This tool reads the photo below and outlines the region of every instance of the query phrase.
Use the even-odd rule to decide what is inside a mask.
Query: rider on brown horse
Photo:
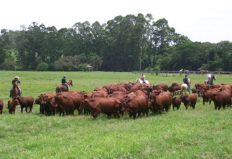
[[[69,86],[66,80],[66,76],[64,75],[61,81],[62,85],[66,86],[68,90],[70,90]]]
[[[21,96],[21,91],[19,87],[20,84],[21,86],[21,83],[18,79],[20,78],[17,76],[16,75],[14,80],[12,80],[12,85],[16,84],[14,85],[16,85],[18,90],[19,96]],[[11,98],[11,94],[13,87],[10,89],[10,96]]]

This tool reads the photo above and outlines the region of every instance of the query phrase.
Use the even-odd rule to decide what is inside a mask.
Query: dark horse
[[[63,85],[60,85],[56,87],[56,93],[61,92],[68,92],[68,90],[67,86]],[[73,86],[72,80],[69,80],[67,84],[68,84],[69,87],[70,85]]]
[[[213,80],[216,80],[216,76],[212,75],[210,79],[209,80],[205,80],[205,83],[212,85],[213,85]]]
[[[13,100],[16,96],[19,96],[19,92],[18,89],[20,89],[21,90],[21,94],[22,94],[22,89],[19,88],[17,84],[13,84],[13,87],[11,91],[11,96]]]

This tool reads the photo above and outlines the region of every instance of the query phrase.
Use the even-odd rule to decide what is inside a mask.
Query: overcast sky
[[[89,21],[91,24],[97,21],[101,24],[105,23],[109,20],[114,19],[117,15],[125,16],[129,14],[137,15],[141,13],[145,15],[149,13],[153,15],[155,21],[159,19],[164,18],[168,20],[169,26],[175,28],[176,32],[189,37],[190,40],[195,41],[216,43],[226,40],[232,42],[232,0],[154,0],[77,0],[0,0],[0,29],[15,30],[20,30],[20,26],[25,24],[26,28],[34,22],[41,24],[43,23],[46,27],[50,26],[54,26],[58,29],[63,28],[70,28],[77,22]]]

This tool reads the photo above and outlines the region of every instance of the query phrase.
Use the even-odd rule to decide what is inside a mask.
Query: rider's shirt
[[[12,79],[12,83],[13,85],[16,81],[15,78],[13,81]],[[17,80],[17,84],[22,83],[18,80]]]
[[[188,78],[184,78],[183,81],[185,84],[190,84],[188,82]]]
[[[62,78],[61,83],[64,84],[66,83],[66,78]]]

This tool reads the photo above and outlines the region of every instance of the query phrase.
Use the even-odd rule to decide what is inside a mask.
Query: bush
[[[44,62],[43,62],[39,64],[38,64],[36,68],[37,71],[47,71],[48,69],[48,64]]]

